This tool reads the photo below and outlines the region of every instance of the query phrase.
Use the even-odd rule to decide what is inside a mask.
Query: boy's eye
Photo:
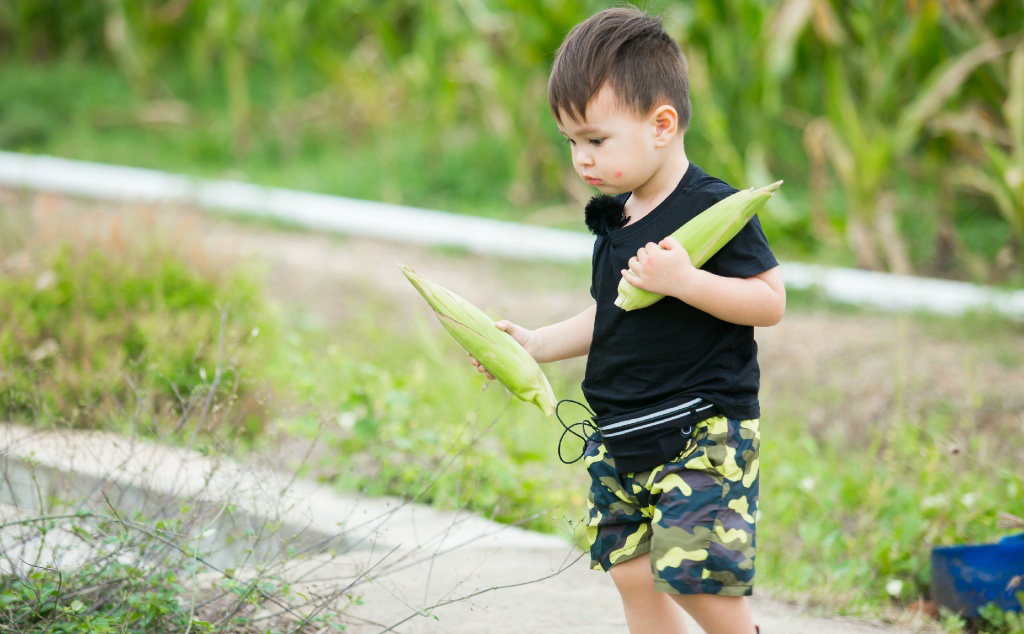
[[[602,145],[604,138],[596,138],[589,141],[591,145],[598,146]]]

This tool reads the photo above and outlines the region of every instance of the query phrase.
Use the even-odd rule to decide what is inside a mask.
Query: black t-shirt
[[[699,213],[738,190],[691,164],[676,188],[661,204],[634,224],[615,229],[595,240],[591,292],[598,306],[582,391],[597,417],[618,416],[685,397],[699,397],[714,404],[723,416],[749,420],[760,416],[758,399],[759,371],[753,328],[721,320],[669,296],[648,307],[628,312],[614,306],[621,272],[640,248],[649,242],[658,243]],[[777,265],[756,215],[737,235],[701,267],[716,275],[745,278],[767,271]]]

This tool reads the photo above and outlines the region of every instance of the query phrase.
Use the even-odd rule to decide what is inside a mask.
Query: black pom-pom
[[[627,218],[625,213],[624,202],[616,197],[608,195],[594,195],[585,206],[585,223],[588,229],[595,235],[607,235],[611,230],[619,228],[626,224]]]

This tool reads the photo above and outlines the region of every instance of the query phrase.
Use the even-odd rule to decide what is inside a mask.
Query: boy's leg
[[[758,489],[759,424],[757,420],[743,421],[715,417],[699,425],[694,448],[675,461],[667,463],[652,473],[651,493],[657,496],[657,507],[652,524],[651,558],[655,563],[655,588],[668,594],[710,634],[752,634],[755,630],[745,595],[750,594],[754,575],[755,529]]]
[[[684,595],[670,594],[669,596],[689,614],[709,634],[751,634],[756,632],[746,597],[703,594]]]
[[[687,630],[685,623],[683,612],[670,595],[654,590],[649,554],[645,554],[613,566],[609,572],[621,597],[628,627],[631,634],[686,634]]]

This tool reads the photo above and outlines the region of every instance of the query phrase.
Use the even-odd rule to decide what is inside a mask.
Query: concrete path
[[[513,634],[551,632],[570,634],[626,634],[627,629],[620,601],[608,575],[588,569],[588,558],[577,559],[580,552],[566,548],[523,548],[513,542],[500,547],[464,550],[379,578],[361,589],[362,605],[349,610],[354,620],[348,632],[367,634],[382,632],[420,609],[448,601],[455,601],[430,610],[425,616],[416,616],[392,630],[409,634]],[[815,617],[776,601],[754,598],[751,607],[763,634],[899,634],[915,630],[893,628],[852,619]],[[356,569],[366,565],[367,561],[354,554],[346,557]],[[690,621],[690,634],[704,632]]]
[[[515,634],[541,632],[616,634],[627,632],[619,598],[607,574],[588,570],[589,559],[562,538],[502,525],[465,512],[445,512],[395,499],[339,495],[328,488],[293,478],[258,465],[242,465],[178,448],[171,448],[101,432],[42,432],[9,424],[0,426],[0,509],[0,559],[10,564],[38,552],[53,566],[52,556],[63,551],[58,543],[46,548],[20,548],[14,557],[3,545],[23,538],[23,527],[4,525],[11,517],[54,512],[52,499],[75,500],[74,508],[82,508],[99,499],[99,509],[109,500],[127,510],[157,512],[210,509],[199,521],[199,534],[209,535],[210,562],[219,567],[236,567],[241,552],[253,544],[234,542],[232,547],[217,548],[216,540],[252,527],[258,535],[270,524],[276,529],[258,542],[257,558],[282,565],[296,588],[312,596],[326,596],[350,586],[345,613],[352,619],[348,632],[366,634],[391,631],[409,634]],[[779,602],[755,598],[752,608],[764,634],[905,634],[912,631],[847,619],[814,617]],[[311,555],[281,562],[286,545],[308,550]],[[691,633],[703,631],[692,625]]]

